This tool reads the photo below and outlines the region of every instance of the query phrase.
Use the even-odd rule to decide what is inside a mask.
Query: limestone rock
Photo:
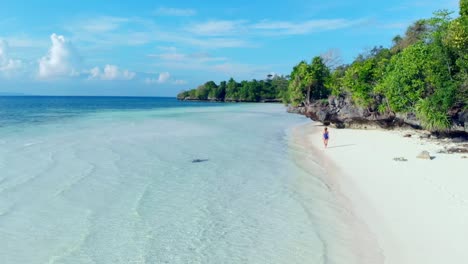
[[[429,152],[427,151],[422,151],[421,153],[417,155],[417,158],[422,159],[429,159],[429,160],[433,158],[431,157]]]
[[[303,114],[313,120],[332,125],[338,128],[385,128],[404,127],[416,129],[423,129],[420,121],[414,113],[394,113],[388,109],[384,111],[379,111],[379,105],[384,105],[385,101],[383,97],[375,95],[373,99],[374,104],[367,107],[362,107],[354,103],[351,95],[346,93],[336,96],[331,96],[326,100],[319,100],[313,101],[310,105],[297,107],[289,107],[288,112]],[[451,128],[446,131],[433,131],[433,136],[436,136],[434,132],[442,133],[450,137],[457,136],[468,138],[468,110],[464,110],[463,106],[457,106],[450,110],[448,114],[451,121]]]

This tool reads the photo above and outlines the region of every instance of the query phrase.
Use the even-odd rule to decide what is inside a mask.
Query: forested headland
[[[229,101],[245,101],[280,100],[286,104],[298,108],[303,108],[302,112],[310,112],[309,116],[320,121],[340,122],[339,107],[353,107],[365,117],[359,120],[394,122],[398,116],[403,120],[413,116],[413,123],[417,126],[434,131],[451,129],[455,126],[461,127],[464,132],[468,132],[468,0],[461,0],[459,14],[444,10],[435,12],[432,18],[418,20],[408,27],[404,35],[394,37],[390,47],[377,46],[365,53],[359,54],[351,64],[334,65],[325,56],[316,56],[310,62],[304,61],[299,62],[288,76],[270,76],[265,80],[242,81],[238,83],[231,79],[218,85],[211,81],[192,90],[180,93],[178,99]]]
[[[265,80],[256,80],[236,82],[233,78],[227,81],[222,81],[218,84],[212,81],[209,81],[195,89],[182,92],[177,95],[177,98],[181,100],[206,100],[213,101],[236,102],[281,102],[284,97],[285,99],[290,79],[284,76],[272,75],[268,75]]]

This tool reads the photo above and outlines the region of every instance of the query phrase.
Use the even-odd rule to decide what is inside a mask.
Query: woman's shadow
[[[354,146],[357,144],[348,144],[344,145],[339,145],[335,146],[327,147],[328,149],[333,148],[338,148],[343,147]]]

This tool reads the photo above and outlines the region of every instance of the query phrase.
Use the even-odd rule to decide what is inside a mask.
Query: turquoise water
[[[171,99],[143,98],[12,98],[2,97],[0,103],[0,263],[264,263],[352,263],[343,224],[336,214],[337,209],[326,186],[294,161],[293,154],[303,150],[290,144],[290,128],[306,121],[303,117],[286,113],[283,106],[271,104],[234,104],[184,103]],[[204,161],[192,163],[195,158]]]

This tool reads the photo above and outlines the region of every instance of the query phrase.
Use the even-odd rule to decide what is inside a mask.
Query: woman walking
[[[329,133],[327,127],[324,128],[323,136],[323,140],[325,148],[327,148],[329,137]]]

